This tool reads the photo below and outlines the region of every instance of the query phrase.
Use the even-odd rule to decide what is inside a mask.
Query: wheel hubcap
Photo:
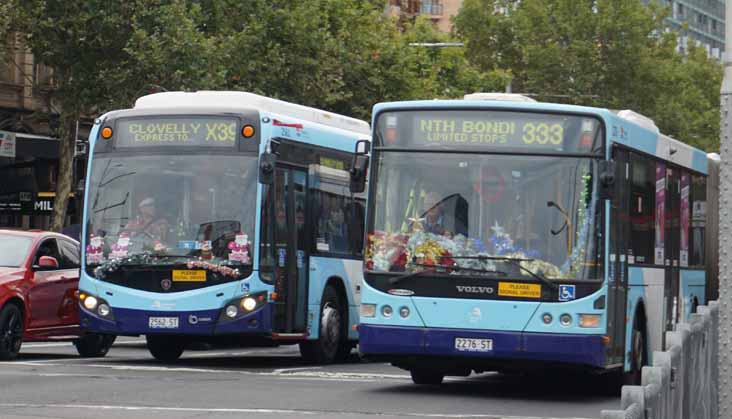
[[[340,316],[337,309],[336,309],[329,304],[326,304],[323,309],[322,318],[322,331],[324,347],[328,353],[333,354],[337,349],[340,338]]]

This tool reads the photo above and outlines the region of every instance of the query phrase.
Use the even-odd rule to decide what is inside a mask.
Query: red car
[[[31,231],[0,230],[0,360],[13,360],[17,355],[23,341],[55,341],[72,340],[81,356],[90,357],[105,356],[115,339],[114,335],[82,334],[79,325],[78,286],[80,262],[80,246],[78,242],[64,235],[49,232]]]

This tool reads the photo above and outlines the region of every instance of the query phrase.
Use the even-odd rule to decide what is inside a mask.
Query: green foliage
[[[721,66],[699,49],[692,47],[686,56],[675,53],[677,34],[665,32],[664,19],[669,11],[652,3],[647,7],[637,0],[488,0],[465,0],[460,13],[455,19],[455,32],[466,44],[468,59],[483,71],[505,70],[511,76],[513,91],[535,94],[540,100],[605,107],[612,109],[633,109],[654,119],[663,132],[706,150],[716,150],[718,146],[719,87],[721,80]]]

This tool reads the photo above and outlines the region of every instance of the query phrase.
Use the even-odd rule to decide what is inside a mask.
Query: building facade
[[[387,5],[387,13],[391,15],[408,18],[412,18],[418,15],[424,16],[430,19],[441,32],[450,32],[452,28],[451,18],[457,14],[464,0],[388,0]]]
[[[711,57],[721,60],[725,49],[725,0],[661,0],[661,4],[668,6],[671,10],[671,15],[667,20],[670,27],[679,33],[679,39],[678,52],[685,53],[687,44],[690,40],[705,48]],[[646,4],[650,0],[643,0]]]
[[[669,27],[680,34],[678,48],[679,52],[684,53],[689,40],[694,41],[707,50],[709,56],[721,60],[724,52],[725,26],[725,0],[655,0],[670,8],[671,15],[667,20]],[[421,15],[429,17],[440,31],[450,32],[452,28],[451,18],[457,14],[464,0],[388,0],[388,10],[392,15],[410,17]],[[643,0],[646,5],[652,0]]]
[[[58,123],[58,108],[53,102],[54,79],[52,71],[47,67],[36,63],[33,56],[24,45],[21,36],[15,34],[10,36],[5,45],[4,60],[0,60],[0,228],[45,229],[50,227],[55,195],[60,141],[52,136]],[[74,169],[76,179],[83,177],[85,162],[83,151],[83,142],[79,140],[78,155],[75,159]],[[77,198],[69,202],[67,224],[79,222],[80,213]],[[88,132],[90,124],[81,122],[76,138],[81,138]]]

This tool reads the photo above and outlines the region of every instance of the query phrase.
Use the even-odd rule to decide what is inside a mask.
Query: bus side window
[[[705,240],[706,218],[706,177],[699,175],[692,175],[691,196],[691,233],[689,237],[690,251],[689,264],[692,266],[701,266],[705,264]]]
[[[631,153],[631,171],[630,216],[631,235],[630,240],[630,245],[636,264],[654,264],[655,212],[655,163],[648,158]]]

